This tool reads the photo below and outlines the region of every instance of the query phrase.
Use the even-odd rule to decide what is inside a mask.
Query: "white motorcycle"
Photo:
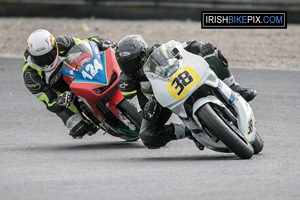
[[[144,66],[144,72],[152,86],[155,98],[163,107],[167,107],[181,118],[183,122],[191,131],[193,135],[198,142],[200,149],[206,147],[215,151],[224,152],[232,152],[242,159],[248,159],[262,150],[264,145],[263,141],[256,131],[256,120],[251,106],[237,93],[231,90],[225,83],[220,80],[210,68],[207,62],[201,57],[185,50],[179,42],[173,41],[169,41],[153,51]]]

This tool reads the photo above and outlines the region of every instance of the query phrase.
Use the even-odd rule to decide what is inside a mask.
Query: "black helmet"
[[[129,35],[120,40],[117,46],[116,52],[115,53],[117,61],[123,73],[130,77],[139,78],[143,75],[143,72],[142,67],[146,60],[147,44],[143,38],[139,35]]]

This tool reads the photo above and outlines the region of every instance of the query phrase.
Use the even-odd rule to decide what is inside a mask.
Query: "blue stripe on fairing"
[[[234,92],[232,91],[231,90],[231,94],[229,100],[229,101],[231,104],[235,101],[236,97]]]
[[[201,130],[199,129],[192,129],[191,131],[195,134],[198,134],[204,131]]]
[[[216,88],[217,90],[221,90],[222,88],[222,83],[219,78],[218,82],[218,86]]]
[[[184,118],[180,117],[180,119],[186,121],[190,121],[190,118],[188,117]]]

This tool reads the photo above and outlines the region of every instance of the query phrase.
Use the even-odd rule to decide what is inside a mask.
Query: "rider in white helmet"
[[[35,31],[29,36],[29,37],[27,41],[27,48],[30,54],[31,58],[32,64],[34,64],[38,67],[43,71],[48,72],[52,71],[57,65],[59,55],[57,43],[53,35],[49,32],[46,30],[40,29]]]
[[[98,45],[100,51],[102,51],[115,46],[115,44],[108,40],[106,40],[97,36],[88,38],[84,40],[68,36],[55,37],[49,32],[43,29],[39,29],[31,33],[27,41],[27,49],[24,54],[24,59],[25,63],[23,69],[23,76],[25,84],[29,91],[45,104],[48,110],[57,114],[63,121],[70,131],[70,135],[74,138],[81,138],[86,134],[92,134],[99,130],[97,126],[90,122],[81,114],[82,110],[77,100],[74,101],[74,96],[70,89],[68,84],[63,81],[61,69],[63,60],[68,51],[75,45],[85,41],[94,40]]]

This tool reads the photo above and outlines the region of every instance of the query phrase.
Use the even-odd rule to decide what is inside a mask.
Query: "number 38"
[[[177,88],[181,89],[177,92],[177,94],[179,97],[180,95],[185,88],[187,86],[191,83],[193,82],[193,78],[189,73],[188,71],[184,71],[177,75],[179,76],[175,77],[171,84],[171,86],[175,88],[177,91]]]

